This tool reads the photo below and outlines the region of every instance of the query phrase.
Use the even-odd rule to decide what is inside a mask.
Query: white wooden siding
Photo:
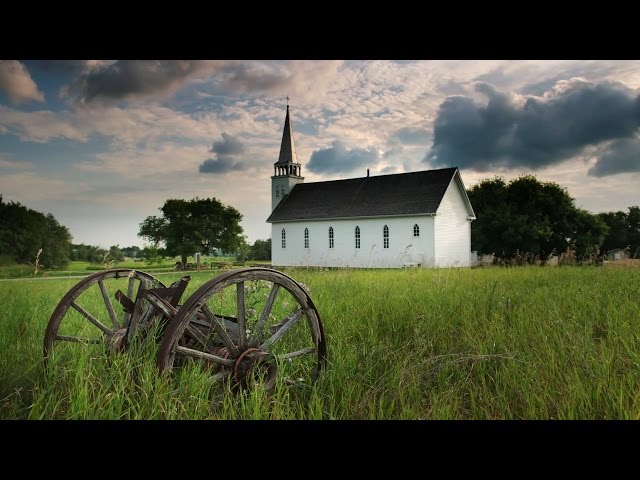
[[[470,267],[470,234],[471,223],[467,218],[469,214],[463,195],[465,194],[457,180],[457,175],[454,175],[437,211],[434,223],[435,233],[435,261],[436,267]]]
[[[282,228],[286,230],[286,248],[282,250],[280,241],[272,241],[272,265],[277,266],[311,266],[389,268],[400,268],[406,266],[434,267],[434,238],[433,216],[417,216],[310,221],[304,222],[285,222],[272,224],[272,239],[280,240]],[[389,226],[389,249],[383,248],[383,225]],[[355,226],[360,226],[360,249],[355,248]],[[329,248],[329,226],[334,228],[334,248]],[[304,228],[309,229],[309,248],[304,248]],[[413,237],[413,228],[416,223],[420,228],[420,237]]]

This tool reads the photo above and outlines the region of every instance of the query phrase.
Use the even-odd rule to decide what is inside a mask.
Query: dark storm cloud
[[[225,173],[233,171],[242,170],[245,166],[245,162],[237,159],[237,155],[244,153],[244,145],[236,138],[226,133],[222,133],[223,141],[214,141],[210,152],[215,153],[215,158],[210,158],[204,161],[199,167],[199,173]]]
[[[143,61],[121,60],[112,64],[98,68],[85,70],[77,79],[72,89],[82,103],[88,103],[99,100],[108,102],[157,94],[161,94],[172,91],[189,78],[211,67],[208,62],[188,60],[177,61],[167,60]]]
[[[244,166],[242,162],[236,161],[230,156],[226,155],[219,155],[214,159],[206,159],[199,167],[199,173],[226,173],[232,171],[242,170]]]
[[[377,162],[379,155],[377,151],[369,149],[348,149],[341,141],[334,141],[332,147],[315,151],[311,155],[307,168],[312,172],[317,173],[338,173],[349,172],[358,168],[372,166]]]
[[[403,144],[408,145],[424,145],[428,144],[431,138],[431,134],[426,129],[420,128],[403,127],[397,130],[392,134],[391,139],[396,140]]]
[[[589,176],[601,177],[621,173],[640,172],[640,139],[622,139],[613,142],[601,156],[597,160],[594,166],[588,172]]]
[[[440,106],[434,125],[434,142],[424,161],[434,166],[455,166],[483,171],[499,168],[513,168],[524,167],[536,169],[560,162],[580,153],[585,146],[596,145],[606,141],[633,137],[640,125],[640,97],[632,90],[619,83],[607,82],[596,84],[580,80],[560,82],[543,97],[528,97],[522,102],[516,102],[510,95],[499,92],[487,83],[476,83],[476,90],[489,98],[485,106],[465,96],[448,97]]]
[[[222,155],[234,155],[242,153],[244,151],[244,147],[242,143],[238,140],[230,135],[222,133],[223,141],[215,141],[211,150],[210,151],[217,154]]]

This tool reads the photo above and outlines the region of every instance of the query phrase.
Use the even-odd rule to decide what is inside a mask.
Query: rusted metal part
[[[277,375],[277,365],[269,353],[263,350],[256,348],[247,348],[237,359],[234,364],[233,371],[233,378],[236,386],[243,389],[247,389],[252,387],[256,379],[260,379],[260,373],[263,373],[262,378],[265,390],[269,392],[275,388]]]

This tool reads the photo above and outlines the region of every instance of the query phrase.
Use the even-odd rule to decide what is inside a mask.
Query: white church
[[[305,183],[296,154],[288,104],[279,158],[275,164],[272,179],[272,213],[266,221],[272,224],[272,263],[274,267],[284,266],[348,267],[365,268],[440,267],[470,267],[471,243],[471,222],[476,218],[457,167],[400,174],[368,176],[343,180]]]

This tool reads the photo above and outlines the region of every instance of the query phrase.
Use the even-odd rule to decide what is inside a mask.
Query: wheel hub
[[[126,345],[127,329],[125,328],[121,328],[114,333],[111,337],[107,337],[107,348],[112,351],[123,351]]]
[[[277,373],[277,366],[272,357],[269,353],[258,348],[247,348],[237,359],[234,365],[232,374],[236,385],[244,389],[253,387],[258,381],[262,380],[266,391],[270,392],[275,388]]]

